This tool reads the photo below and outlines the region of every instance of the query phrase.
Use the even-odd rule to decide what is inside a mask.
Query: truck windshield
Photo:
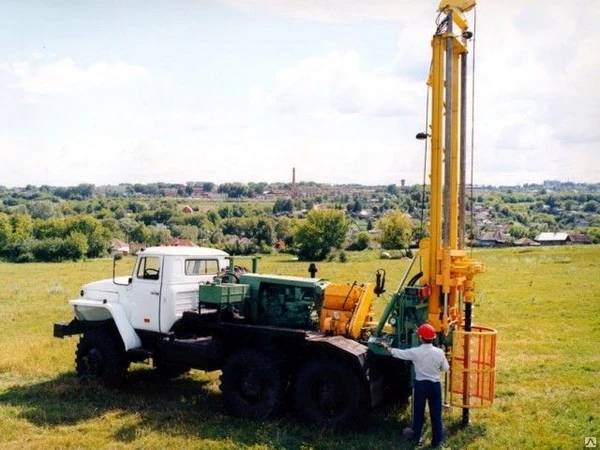
[[[185,274],[190,276],[199,275],[204,275],[211,274],[215,275],[219,273],[219,265],[218,260],[214,259],[189,259],[185,261]]]

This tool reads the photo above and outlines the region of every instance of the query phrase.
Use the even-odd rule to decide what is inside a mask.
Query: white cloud
[[[314,0],[309,2],[302,0],[221,0],[222,3],[232,8],[254,13],[258,12],[285,17],[329,23],[352,22],[372,19],[390,21],[396,21],[411,16],[427,7],[426,2],[417,2],[409,0],[327,0]],[[428,9],[435,8],[436,4]]]
[[[135,118],[140,127],[149,130],[146,136],[166,137],[198,131],[222,131],[246,129],[249,125],[245,118],[240,118],[221,110],[206,110],[202,111],[194,110],[154,110],[145,112],[143,116]]]
[[[600,18],[600,3],[585,0],[567,12],[561,3],[543,3],[533,0],[529,2],[509,1],[480,7],[478,12],[476,78],[476,176],[487,183],[505,183],[541,181],[548,178],[593,181],[600,180],[598,148],[600,144],[600,134],[596,123],[600,113],[600,86],[595,82],[600,76],[600,56],[596,49],[600,46],[600,36],[595,25]]]
[[[600,86],[596,81],[600,75],[600,36],[594,25],[600,17],[600,8],[588,0],[582,10],[566,16],[562,6],[543,3],[537,0],[527,3],[510,0],[480,9],[477,33],[476,149],[477,175],[497,184],[522,180],[541,181],[546,178],[565,179],[564,168],[568,167],[572,178],[592,181],[600,175],[596,167],[600,164],[597,148],[600,143],[597,120],[600,115]],[[389,64],[376,69],[362,68],[360,55],[353,50],[335,51],[299,61],[278,71],[272,88],[255,88],[253,93],[264,105],[278,112],[304,113],[329,120],[351,117],[386,115],[400,116],[403,125],[416,123],[415,119],[423,116],[426,77],[431,54],[430,39],[435,27],[432,20],[410,20],[410,13],[402,16],[388,15],[389,19],[399,22],[398,51]],[[334,2],[322,2],[299,13],[296,2],[270,2],[265,0],[252,2],[258,9],[273,14],[322,21],[336,21],[327,15],[341,5]],[[370,2],[359,5],[349,1],[347,9],[341,8],[339,20],[352,21],[359,10],[365,18],[378,18]],[[424,14],[422,5],[412,13]],[[576,156],[568,150],[577,147]],[[227,0],[227,4],[236,4],[236,0]],[[376,2],[378,7],[391,4]],[[471,15],[471,30],[475,24]],[[413,7],[405,7],[406,14]]]
[[[17,61],[0,65],[1,69],[19,78],[14,86],[22,90],[29,95],[29,99],[35,98],[36,95],[52,95],[72,92],[79,88],[91,87],[108,84],[126,83],[147,75],[147,71],[142,67],[118,62],[114,63],[98,62],[91,65],[87,68],[79,68],[71,58],[66,57],[52,63],[44,63],[38,55],[34,55],[30,61]]]
[[[423,82],[415,82],[377,70],[363,70],[360,66],[360,58],[355,51],[340,51],[334,50],[323,56],[310,58],[300,61],[293,66],[280,69],[275,75],[275,85],[271,90],[260,88],[253,88],[253,96],[265,106],[280,112],[308,113],[325,115],[330,114],[354,114],[370,116],[388,116],[403,115],[420,110],[421,103],[418,99],[425,91]]]
[[[219,129],[237,129],[244,128],[248,126],[244,121],[229,117],[222,112],[208,111],[192,114],[189,118],[186,125],[189,129],[196,130]]]

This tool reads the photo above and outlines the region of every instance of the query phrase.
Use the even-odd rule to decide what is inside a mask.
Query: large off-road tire
[[[129,365],[126,356],[123,344],[120,338],[116,332],[110,329],[104,328],[86,331],[81,338],[77,346],[75,362],[77,374],[81,381],[99,381],[107,387],[119,387],[123,382]]]
[[[355,424],[361,413],[362,397],[362,390],[360,382],[355,372],[344,364],[334,360],[316,360],[307,362],[300,370],[294,386],[293,397],[294,408],[298,418],[322,428],[346,427]]]
[[[387,405],[408,404],[412,392],[411,375],[409,371],[405,371],[401,369],[396,365],[384,365],[386,366],[370,367],[370,376],[371,382],[377,380],[381,398],[378,404]]]
[[[221,378],[221,389],[225,407],[228,413],[235,416],[261,420],[275,413],[280,406],[285,388],[285,378],[282,372],[281,364],[277,364],[275,359],[259,351],[251,349],[243,349],[232,354],[223,368]]]

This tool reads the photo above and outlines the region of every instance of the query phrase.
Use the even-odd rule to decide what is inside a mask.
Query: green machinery
[[[319,314],[323,301],[324,290],[330,284],[324,280],[296,277],[286,277],[274,275],[265,275],[253,273],[246,273],[240,276],[240,284],[230,283],[217,283],[213,285],[200,285],[199,290],[199,305],[200,309],[218,308],[223,312],[235,317],[242,318],[248,323],[269,325],[279,327],[305,329],[318,329],[319,319]]]

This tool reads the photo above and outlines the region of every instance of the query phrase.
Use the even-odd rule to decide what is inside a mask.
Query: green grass
[[[298,424],[291,414],[259,423],[228,417],[223,411],[218,388],[218,373],[196,372],[168,383],[157,382],[146,365],[136,364],[126,387],[121,392],[76,382],[73,359],[76,338],[61,340],[52,337],[52,322],[69,319],[72,313],[67,300],[76,297],[82,283],[112,276],[110,259],[73,263],[16,265],[0,263],[0,317],[3,321],[0,336],[0,449],[190,449],[374,449],[411,448],[401,435],[410,418],[407,409],[400,406],[374,412],[361,430],[341,432],[323,431]],[[561,449],[582,448],[585,436],[600,437],[600,247],[563,247],[555,248],[480,250],[473,255],[486,265],[486,272],[476,278],[477,290],[476,322],[498,328],[499,338],[496,401],[491,409],[472,411],[470,427],[460,428],[460,410],[453,410],[444,417],[449,449]],[[320,263],[318,276],[341,282],[373,281],[376,268],[387,269],[387,292],[394,291],[407,264],[405,260],[378,260],[376,252],[348,253],[349,262]],[[261,272],[300,275],[308,275],[308,265],[282,254],[261,259]],[[123,261],[121,269],[127,271],[132,259]],[[378,312],[383,306],[383,298],[375,307]]]

